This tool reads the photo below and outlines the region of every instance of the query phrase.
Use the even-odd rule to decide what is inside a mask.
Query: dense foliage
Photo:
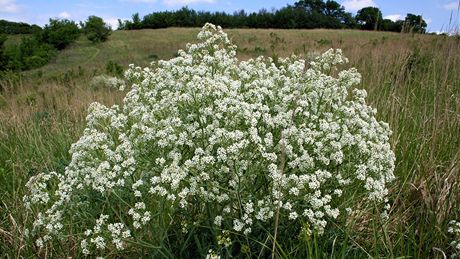
[[[19,22],[15,22],[3,20],[0,20],[0,34],[4,33],[5,34],[33,34],[39,32],[42,28],[37,25],[30,25],[26,23]]]
[[[51,44],[46,43],[42,42],[36,35],[28,36],[23,36],[20,41],[17,45],[10,46],[7,48],[3,45],[0,50],[0,71],[12,70],[13,71],[22,71],[40,67],[46,64],[56,55],[57,51]]]
[[[246,61],[237,61],[235,48],[221,28],[207,23],[198,35],[199,43],[190,44],[173,59],[154,63],[152,67],[140,68],[132,65],[125,75],[132,84],[122,104],[109,107],[96,103],[90,106],[86,127],[80,139],[70,147],[71,163],[61,171],[41,173],[31,178],[27,184],[29,192],[23,200],[35,217],[27,232],[39,251],[48,251],[47,247],[77,242],[81,254],[93,256],[142,255],[148,254],[153,257],[199,258],[215,256],[258,255],[265,258],[273,252],[280,255],[287,251],[292,257],[311,258],[312,239],[325,235],[334,225],[345,226],[349,215],[369,207],[381,212],[379,204],[386,201],[387,183],[393,179],[395,156],[389,144],[390,130],[388,124],[377,120],[375,110],[366,104],[366,91],[353,88],[362,80],[355,68],[344,70],[337,69],[348,61],[339,50],[329,50],[308,64],[305,60],[294,56],[274,62],[271,58],[260,57]]]
[[[382,21],[383,20],[381,11],[376,7],[366,7],[360,10],[359,10],[355,18],[358,23],[359,24],[360,24],[362,29],[369,30],[377,30],[379,27],[380,21]]]
[[[419,32],[423,33],[427,25],[419,15],[422,22],[414,22],[410,15],[404,20],[394,22],[387,19],[384,20],[379,9],[375,7],[367,7],[360,10],[356,16],[345,11],[344,7],[335,1],[331,0],[301,0],[292,5],[288,5],[278,10],[268,11],[265,8],[257,12],[248,13],[243,10],[231,14],[223,12],[214,12],[196,11],[185,7],[176,11],[172,11],[154,12],[146,15],[141,19],[138,13],[134,14],[131,20],[119,21],[119,29],[123,29],[130,30],[135,29],[177,27],[202,27],[207,21],[228,28],[271,28],[294,29],[330,28],[333,29],[343,28],[373,30],[382,30],[398,32],[405,31]],[[415,30],[410,29],[415,26]],[[407,29],[403,30],[404,25]]]
[[[4,44],[7,39],[7,36],[3,34],[0,34],[0,71],[6,70],[5,69],[8,61],[5,52],[4,54],[5,50]]]
[[[15,46],[11,49],[8,50],[7,55],[8,61],[5,69],[18,70],[27,70],[40,67],[46,64],[56,55],[57,51],[51,44],[41,42],[37,37],[23,37],[19,45]]]
[[[405,29],[404,27],[405,32],[410,32],[425,33],[427,24],[423,19],[421,15],[417,15],[409,13],[407,15],[405,19]]]
[[[57,51],[63,49],[76,40],[79,35],[80,30],[76,24],[68,20],[64,20],[50,19],[49,24],[44,27],[44,29],[38,31],[31,35],[23,35],[20,40],[19,44],[14,45],[7,48],[3,47],[4,43],[0,41],[2,48],[0,55],[0,70],[5,70],[22,71],[40,67],[48,63],[57,53]]]
[[[63,49],[76,40],[80,34],[80,30],[75,22],[71,21],[67,19],[50,19],[48,23],[44,28],[40,34],[38,34],[39,39],[41,42],[53,45],[56,49],[61,50]]]
[[[89,16],[87,20],[85,22],[80,24],[83,31],[87,38],[91,41],[95,43],[102,42],[106,41],[111,32],[111,27],[106,24],[102,18],[95,16]]]

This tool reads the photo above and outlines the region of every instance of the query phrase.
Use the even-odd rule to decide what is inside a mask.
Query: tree
[[[19,60],[22,65],[20,70],[26,70],[35,68],[40,67],[46,64],[56,55],[57,51],[52,45],[44,43],[39,42],[34,36],[29,38],[23,38],[19,46],[19,53],[20,55]]]
[[[343,15],[342,20],[343,18],[342,22],[346,28],[357,29],[358,27],[358,26],[357,22],[352,13],[346,12]]]
[[[52,45],[59,50],[61,50],[65,48],[72,43],[79,37],[80,31],[76,23],[67,19],[50,19],[49,24],[46,25],[39,36],[41,42],[47,43]]]
[[[302,10],[307,17],[305,19],[303,15],[296,15],[294,20],[296,25],[298,25],[297,28],[339,28],[348,27],[347,23],[349,16],[345,13],[345,9],[341,5],[335,1],[329,0],[325,2],[322,0],[302,0],[295,3],[294,6],[297,10]]]
[[[124,20],[126,21],[122,21],[121,19],[118,19],[118,30],[125,30],[126,28],[126,22],[128,21]]]
[[[345,13],[345,8],[335,1],[328,0],[325,4],[324,13],[325,15],[333,17],[338,19],[342,18]]]
[[[379,29],[379,25],[382,21],[383,20],[381,11],[378,8],[374,7],[365,7],[358,11],[358,12],[355,18],[358,23],[360,24],[362,29],[369,30],[375,30]]]
[[[111,32],[111,28],[104,22],[102,18],[95,16],[89,16],[86,22],[82,26],[84,34],[86,35],[88,39],[94,43],[106,41]]]
[[[2,70],[9,69],[17,71],[22,71],[39,67],[44,65],[50,61],[57,53],[56,49],[50,44],[44,43],[40,41],[38,37],[32,37],[23,37],[20,43],[13,46],[9,47],[6,54],[7,58],[7,62],[5,68],[4,66]]]
[[[325,4],[325,6],[323,12],[326,17],[328,17],[329,23],[333,28],[337,28],[337,26],[333,24],[337,23],[341,27],[346,27],[351,28],[355,22],[353,18],[350,13],[345,13],[345,8],[335,1],[328,0]]]
[[[424,21],[421,15],[417,15],[409,13],[408,13],[406,17],[404,22],[404,26],[403,31],[405,32],[424,33],[426,32],[427,23]]]
[[[300,0],[293,5],[298,8],[303,8],[308,14],[317,13],[323,13],[326,6],[323,0]]]
[[[30,25],[26,23],[20,22],[13,22],[4,20],[0,20],[0,33],[9,34],[31,34],[39,32],[41,29],[39,26],[35,25]]]
[[[131,29],[141,29],[142,27],[141,19],[140,18],[139,13],[136,13],[132,15],[132,20],[133,20],[131,24],[129,25],[133,28]]]
[[[397,32],[401,32],[402,30],[404,21],[400,20],[398,20],[394,22],[393,21],[388,19],[383,19],[380,25],[381,30],[386,31]]]
[[[7,39],[7,36],[3,34],[0,34],[0,71],[6,70],[5,69],[8,62],[8,60],[6,54],[4,52],[4,44]]]

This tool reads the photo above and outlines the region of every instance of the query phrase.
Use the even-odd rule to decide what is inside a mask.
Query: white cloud
[[[68,12],[64,11],[58,14],[59,19],[60,18],[67,19],[71,18],[71,16]]]
[[[443,6],[445,8],[443,9],[450,10],[457,10],[459,8],[460,2],[451,2],[449,3],[448,3]]]
[[[393,15],[388,15],[384,17],[384,19],[388,19],[393,21],[394,22],[398,20],[402,20],[402,18],[403,18],[401,14],[391,14]]]
[[[18,13],[20,9],[20,7],[16,4],[15,0],[0,0],[0,13]]]
[[[432,23],[432,19],[431,18],[427,18],[423,20],[425,20],[425,21],[428,25]]]
[[[208,3],[210,4],[215,2],[215,0],[163,0],[163,2],[164,4],[172,6],[173,5],[185,5],[199,3]]]
[[[119,22],[118,24],[118,19],[116,18],[103,18],[104,22],[108,24],[113,30],[115,30],[118,28]],[[122,19],[120,20],[124,20],[126,19]]]
[[[351,11],[357,11],[365,7],[367,7],[371,6],[375,7],[378,5],[372,0],[346,0],[342,2],[342,4],[345,8],[346,10]]]

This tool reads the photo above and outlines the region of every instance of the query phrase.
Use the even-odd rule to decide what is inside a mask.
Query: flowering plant
[[[454,221],[456,220],[451,220],[449,223],[448,233],[454,237],[450,244],[452,247],[454,252],[453,252],[451,256],[452,258],[456,258],[457,257],[459,252],[460,252],[460,222]]]
[[[109,108],[97,103],[91,104],[83,136],[70,149],[71,161],[64,172],[44,173],[31,178],[27,185],[31,193],[24,197],[25,204],[37,214],[31,232],[37,246],[42,247],[51,242],[58,242],[72,235],[83,253],[89,255],[107,255],[114,251],[135,250],[137,246],[156,250],[164,256],[179,256],[163,248],[194,241],[206,251],[217,248],[232,253],[231,246],[239,246],[239,252],[260,250],[270,240],[281,243],[295,232],[323,232],[330,221],[349,214],[356,198],[377,202],[384,201],[387,193],[386,184],[394,178],[393,172],[395,157],[389,143],[390,130],[387,124],[375,118],[376,111],[365,103],[366,91],[352,88],[360,82],[360,74],[353,68],[339,72],[337,67],[348,62],[339,50],[328,50],[309,64],[295,56],[276,61],[263,57],[239,62],[236,57],[236,49],[222,29],[207,23],[198,35],[199,43],[187,45],[176,58],[155,63],[146,68],[130,66],[125,75],[132,85],[121,106],[116,105]],[[196,237],[198,232],[210,234]]]

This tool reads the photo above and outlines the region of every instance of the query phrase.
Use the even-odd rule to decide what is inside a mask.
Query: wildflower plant
[[[104,88],[108,88],[115,89],[123,91],[125,86],[125,82],[119,78],[106,75],[102,75],[94,76],[90,83],[90,85],[93,89]]]
[[[188,45],[172,60],[153,62],[151,67],[142,68],[131,65],[124,75],[132,84],[121,105],[109,107],[96,103],[90,105],[86,128],[80,139],[70,147],[71,161],[64,172],[44,173],[31,178],[27,185],[31,192],[23,199],[36,218],[30,233],[38,249],[64,241],[71,235],[84,255],[101,256],[148,249],[165,257],[184,255],[207,257],[235,253],[258,252],[276,242],[282,247],[289,237],[306,233],[322,234],[331,222],[347,217],[357,202],[383,203],[388,192],[386,184],[393,179],[395,157],[389,143],[390,130],[388,124],[375,119],[376,111],[365,103],[366,91],[353,88],[360,83],[361,76],[354,68],[340,71],[338,67],[348,62],[340,50],[328,50],[309,64],[295,56],[278,60],[275,64],[271,58],[260,57],[246,61],[237,61],[236,49],[222,29],[207,23],[198,34],[198,43]]]
[[[458,222],[454,220],[453,220],[449,222],[448,233],[453,236],[453,241],[449,244],[452,246],[453,252],[451,255],[451,258],[457,258],[459,254],[460,250],[460,222]]]

